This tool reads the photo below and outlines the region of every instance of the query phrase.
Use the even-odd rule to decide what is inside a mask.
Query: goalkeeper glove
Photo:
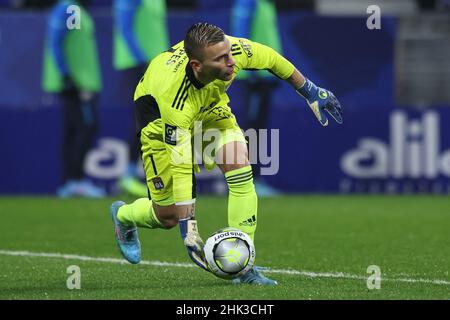
[[[312,110],[319,121],[323,126],[328,126],[328,119],[325,113],[325,111],[339,124],[343,124],[343,114],[341,106],[339,102],[333,94],[333,93],[325,89],[318,87],[312,82],[309,79],[305,78],[305,82],[302,87],[296,90],[298,94],[299,94],[305,98],[309,106]]]
[[[198,232],[197,225],[197,221],[192,217],[189,218],[181,219],[179,221],[180,230],[183,241],[187,249],[190,259],[195,263],[203,269],[209,271],[203,251],[204,243],[200,236]]]

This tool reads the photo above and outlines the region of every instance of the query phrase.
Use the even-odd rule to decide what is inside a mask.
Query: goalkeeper
[[[291,84],[298,93],[303,96],[322,126],[328,125],[328,115],[342,124],[342,112],[338,101],[330,91],[318,87],[304,76],[287,60],[271,48],[246,39],[227,36],[219,27],[206,23],[196,23],[188,31],[184,40],[154,58],[137,86],[134,97],[136,121],[149,194],[149,198],[141,198],[130,204],[119,201],[113,203],[110,210],[114,222],[117,242],[123,257],[131,263],[140,263],[141,251],[137,228],[172,228],[179,225],[182,238],[191,259],[203,269],[208,270],[202,251],[203,242],[198,232],[195,217],[195,206],[196,196],[194,171],[198,168],[193,158],[194,123],[201,123],[203,132],[212,129],[221,133],[219,138],[214,140],[214,161],[223,173],[229,189],[228,208],[228,225],[246,232],[253,240],[257,223],[257,201],[245,138],[229,106],[229,100],[226,91],[239,71],[245,69],[268,69],[275,75]],[[276,286],[277,282],[264,276],[257,266],[246,274],[232,281],[236,283],[246,283]]]

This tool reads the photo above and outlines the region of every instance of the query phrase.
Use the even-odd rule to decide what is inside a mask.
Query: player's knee
[[[165,212],[162,214],[158,214],[158,212],[156,212],[156,215],[158,219],[162,226],[166,229],[170,229],[175,227],[178,223],[178,214],[175,212],[170,213],[166,212]]]
[[[233,141],[226,144],[219,149],[216,155],[216,162],[219,167],[222,171],[224,173],[242,168],[250,165],[247,147],[245,143],[240,141]]]
[[[249,166],[249,163],[247,159],[247,162],[240,164],[241,163],[229,164],[224,164],[218,165],[222,172],[224,173],[229,172],[235,170],[236,170]]]
[[[161,222],[165,229],[171,229],[177,226],[178,222],[178,217],[171,219],[167,219]]]

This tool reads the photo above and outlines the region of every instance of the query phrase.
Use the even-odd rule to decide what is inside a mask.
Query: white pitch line
[[[34,257],[53,258],[69,260],[73,260],[97,262],[101,262],[117,264],[129,264],[123,259],[111,258],[93,257],[69,254],[53,253],[44,253],[24,251],[20,251],[0,250],[0,255],[28,257]],[[295,275],[312,278],[335,278],[361,280],[367,280],[367,277],[339,272],[316,272],[302,271],[291,269],[266,269],[264,273],[277,273],[291,275]],[[442,280],[436,280],[417,278],[419,279],[401,278],[384,278],[383,276],[382,281],[402,282],[413,283],[423,283],[441,285],[450,285],[450,281]],[[189,263],[175,263],[159,261],[148,261],[144,260],[139,263],[142,265],[146,265],[164,267],[198,268],[196,265]]]
[[[313,278],[337,278],[346,279],[367,280],[368,276],[365,277],[363,276],[348,274],[340,272],[315,272],[301,271],[290,269],[270,269],[268,270],[264,270],[264,272],[271,273],[278,273],[296,275],[308,277]],[[424,283],[442,285],[450,285],[450,281],[442,280],[434,280],[418,278],[419,279],[399,278],[389,278],[381,277],[381,281],[403,282],[414,283]]]

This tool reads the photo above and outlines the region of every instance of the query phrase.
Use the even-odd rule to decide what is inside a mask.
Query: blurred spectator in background
[[[33,9],[43,9],[51,6],[58,2],[56,1],[58,0],[5,0],[2,2],[9,2],[9,6],[15,8],[20,9],[24,9],[28,8]],[[0,4],[2,1],[0,0]]]
[[[434,10],[436,6],[436,0],[417,0],[418,5],[421,10]]]
[[[439,0],[437,6],[440,11],[450,11],[450,0]]]
[[[138,82],[145,72],[148,63],[153,57],[169,48],[166,14],[166,4],[164,0],[115,0],[114,5],[114,46],[113,61],[115,69],[122,71],[122,82],[124,86],[121,88],[129,98],[129,108],[133,115],[132,131],[129,140],[129,163],[126,171],[119,181],[119,187],[123,191],[137,197],[144,197],[148,195],[146,184],[141,182],[137,176],[137,164],[140,157],[140,144],[137,137],[137,131],[134,116],[134,109],[132,108],[134,91]]]
[[[105,191],[96,186],[89,180],[84,177],[83,165],[85,157],[94,140],[98,125],[98,119],[96,107],[96,93],[101,90],[101,82],[97,50],[95,40],[95,30],[93,22],[87,11],[82,6],[88,1],[60,0],[51,10],[48,21],[47,34],[44,56],[43,77],[43,87],[44,91],[57,94],[61,97],[63,106],[64,135],[63,140],[63,178],[64,184],[57,191],[58,196],[63,197],[81,196],[90,197],[105,197]],[[72,5],[77,5],[74,7],[67,8]]]
[[[277,23],[277,15],[274,1],[268,0],[235,0],[233,4],[231,15],[231,35],[250,39],[268,46],[282,54],[281,43]],[[267,71],[241,71],[236,78],[244,83],[244,91],[243,103],[245,112],[244,116],[245,122],[242,126],[246,129],[252,128],[256,130],[268,128],[272,93],[273,89],[278,85],[277,79]],[[268,196],[277,195],[279,192],[264,181],[260,174],[260,163],[253,164],[253,172],[256,191],[259,196]]]

